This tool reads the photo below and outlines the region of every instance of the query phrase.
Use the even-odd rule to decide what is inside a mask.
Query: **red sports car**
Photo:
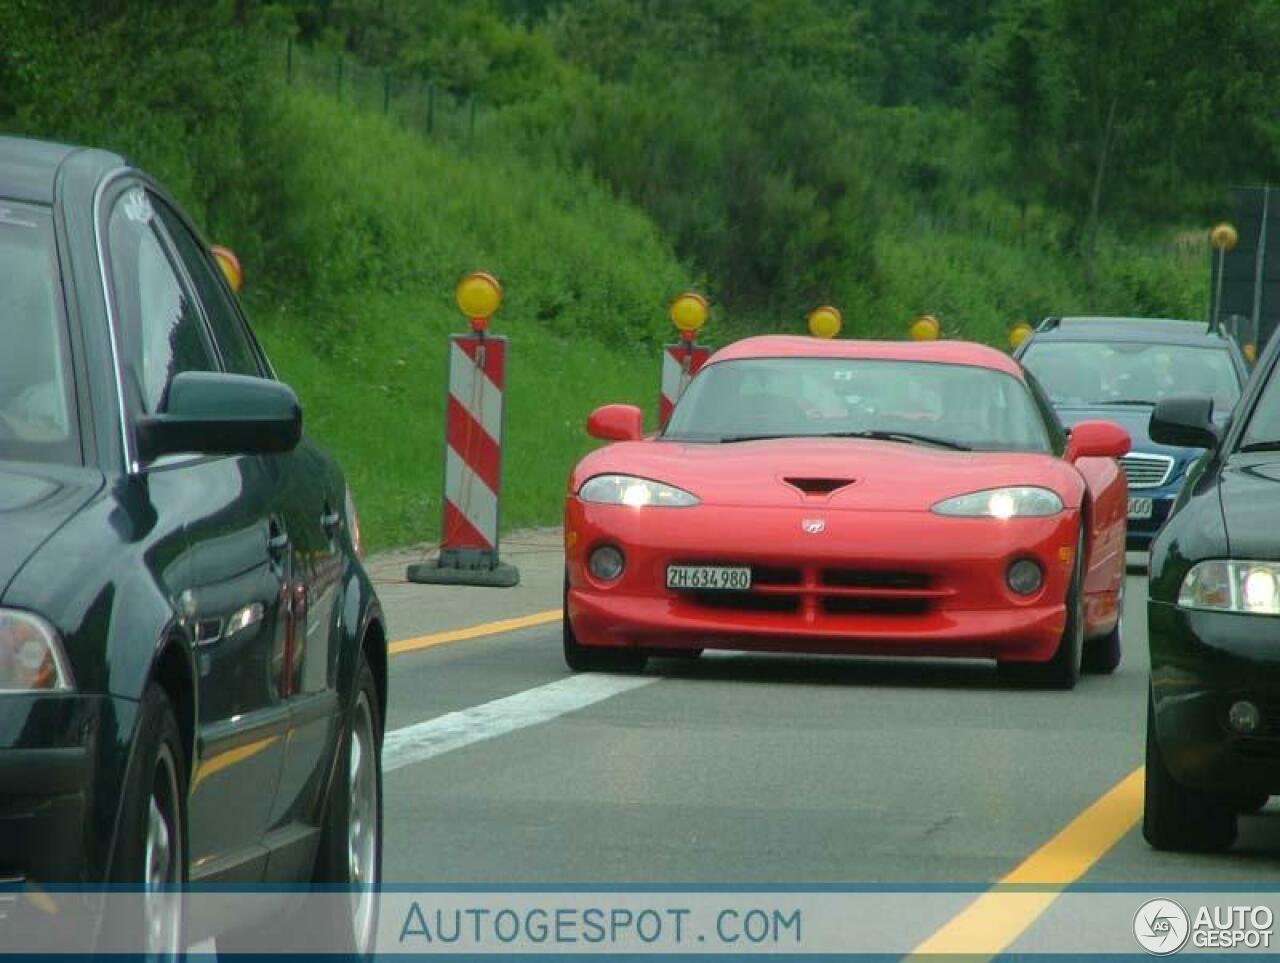
[[[642,438],[642,414],[633,406],[608,405],[591,413],[588,432],[614,442],[584,457],[572,473],[566,505],[565,659],[574,670],[636,671],[650,655],[696,655],[704,649],[994,658],[1003,671],[1029,684],[1069,689],[1084,670],[1111,672],[1119,662],[1127,499],[1125,478],[1114,459],[1129,451],[1125,430],[1107,421],[1082,421],[1066,436],[1043,393],[1017,362],[989,347],[958,341],[904,343],[771,336],[746,339],[719,351],[688,385],[663,434]]]

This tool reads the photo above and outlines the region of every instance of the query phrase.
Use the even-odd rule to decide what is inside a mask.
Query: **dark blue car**
[[[1090,418],[1105,418],[1125,426],[1132,439],[1131,452],[1120,460],[1127,476],[1129,489],[1128,549],[1145,550],[1168,516],[1190,465],[1203,454],[1202,450],[1161,445],[1152,440],[1147,427],[1155,404],[1167,396],[1202,395],[1214,398],[1214,416],[1220,425],[1229,417],[1248,375],[1245,362],[1235,342],[1223,333],[1210,331],[1205,322],[1137,318],[1071,317],[1046,319],[1018,348],[1015,355],[1045,390],[1065,427]]]

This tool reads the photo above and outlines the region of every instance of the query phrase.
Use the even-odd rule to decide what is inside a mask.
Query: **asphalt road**
[[[421,648],[393,657],[388,732],[416,733],[394,749],[385,784],[385,879],[435,883],[617,883],[997,882],[1142,764],[1146,676],[1144,576],[1129,575],[1122,667],[1111,677],[1088,676],[1070,693],[1024,691],[1004,686],[990,664],[743,655],[706,656],[696,661],[657,660],[623,691],[610,691],[611,677],[571,676],[561,661],[559,623]],[[1273,883],[1280,864],[1280,808],[1242,820],[1241,841],[1229,855],[1204,857],[1160,854],[1148,849],[1136,825],[1141,793],[1123,804],[1134,822],[1114,846],[1099,841],[1083,882]],[[396,637],[431,631],[431,610],[411,588],[391,587],[383,593]],[[526,610],[558,604],[546,578],[539,597],[524,599]],[[489,614],[483,601],[465,606],[473,624],[510,613]],[[463,617],[439,594],[446,621]]]

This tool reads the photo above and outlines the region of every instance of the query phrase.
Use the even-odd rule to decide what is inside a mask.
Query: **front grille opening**
[[[824,478],[788,477],[783,481],[807,495],[812,496],[828,495],[853,483],[854,479],[840,478]]]
[[[748,592],[704,591],[694,590],[680,594],[693,603],[703,607],[727,610],[790,614],[798,612],[801,604],[799,597],[784,595],[759,595]]]
[[[926,614],[930,609],[930,601],[926,599],[828,596],[821,599],[821,605],[824,612],[831,615],[853,615],[862,614],[916,616]]]
[[[914,589],[928,589],[932,583],[932,577],[927,573],[904,571],[886,571],[840,568],[830,568],[822,570],[821,579],[823,585],[838,588],[887,589],[909,590]]]
[[[775,586],[797,586],[802,584],[803,578],[800,569],[789,567],[752,565],[752,576],[753,584]]]

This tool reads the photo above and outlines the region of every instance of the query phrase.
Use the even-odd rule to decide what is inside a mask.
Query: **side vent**
[[[811,478],[785,477],[785,482],[808,496],[825,496],[853,484],[854,479],[842,478]]]

